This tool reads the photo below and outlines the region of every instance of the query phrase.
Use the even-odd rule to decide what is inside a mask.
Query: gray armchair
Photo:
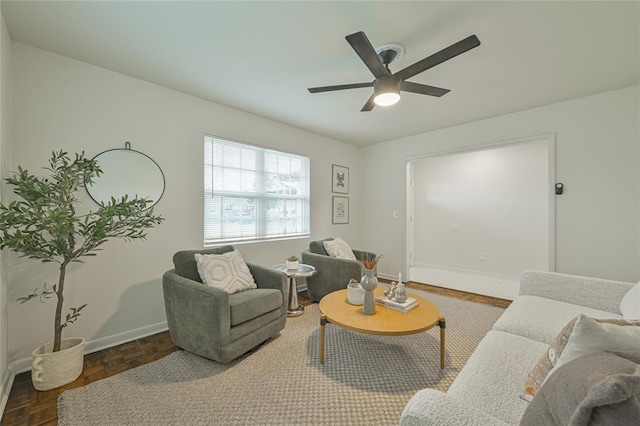
[[[235,250],[232,245],[204,250],[178,251],[173,257],[175,269],[167,271],[163,276],[163,289],[165,308],[170,335],[177,346],[200,356],[220,362],[227,363],[272,337],[285,327],[287,310],[288,290],[286,274],[272,269],[247,262],[258,288],[230,294],[223,290],[203,284],[198,273],[194,253],[207,254],[220,254]]]
[[[313,266],[317,269],[317,273],[313,276],[306,279],[309,296],[313,301],[317,302],[326,295],[336,290],[346,289],[348,283],[351,279],[355,279],[359,281],[364,274],[364,267],[362,261],[366,258],[375,258],[375,253],[359,250],[353,250],[354,254],[358,260],[357,261],[333,257],[329,256],[324,247],[323,241],[330,240],[334,238],[325,238],[327,239],[310,242],[309,249],[302,252],[302,262]]]

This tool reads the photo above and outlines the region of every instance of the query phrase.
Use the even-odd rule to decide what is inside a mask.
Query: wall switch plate
[[[398,213],[397,211],[393,211],[392,213],[392,217],[393,219],[397,219],[398,217]]]
[[[480,254],[480,261],[485,261],[486,259],[485,254],[486,253],[482,252]]]

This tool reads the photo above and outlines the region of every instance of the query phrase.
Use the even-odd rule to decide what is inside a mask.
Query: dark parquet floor
[[[84,367],[82,375],[72,383],[53,390],[41,392],[35,390],[32,384],[30,372],[21,373],[16,376],[0,424],[4,426],[41,425],[57,425],[57,397],[66,390],[83,386],[90,383],[122,372],[127,370],[159,359],[179,349],[173,343],[168,332],[163,332],[87,355],[84,359]],[[416,283],[408,283],[407,287],[430,291],[445,295],[506,308],[511,301],[483,296]],[[312,303],[304,292],[299,294],[299,302],[307,306]]]

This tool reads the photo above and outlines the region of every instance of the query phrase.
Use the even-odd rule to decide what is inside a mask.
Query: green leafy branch
[[[47,283],[44,283],[42,291],[38,288],[34,289],[32,293],[31,293],[26,296],[18,298],[16,299],[22,304],[34,299],[39,298],[40,302],[43,303],[48,299],[52,298],[56,291],[56,287],[55,285],[50,289],[47,288]]]
[[[13,192],[21,198],[6,205],[0,203],[0,222],[3,226],[0,235],[0,249],[7,247],[21,256],[39,260],[44,263],[53,262],[60,264],[58,284],[49,289],[46,285],[43,290],[36,289],[30,294],[18,299],[22,304],[37,297],[42,301],[52,298],[54,293],[57,297],[54,325],[54,352],[60,349],[62,328],[76,321],[80,312],[86,305],[72,309],[63,325],[61,321],[66,268],[70,262],[81,262],[84,256],[95,256],[100,247],[111,238],[120,238],[126,241],[147,238],[146,230],[159,224],[165,219],[154,213],[153,208],[147,208],[151,201],[147,199],[120,197],[101,204],[97,210],[81,215],[77,214],[76,207],[79,203],[76,193],[83,184],[90,185],[103,173],[96,160],[84,158],[84,152],[71,158],[65,151],[53,152],[46,169],[51,174],[44,178],[38,177],[19,166],[17,172],[4,180],[14,187]]]
[[[73,323],[77,320],[80,315],[80,311],[85,308],[88,304],[84,304],[77,308],[70,308],[71,313],[67,313],[65,322],[63,323],[61,327],[63,328]]]

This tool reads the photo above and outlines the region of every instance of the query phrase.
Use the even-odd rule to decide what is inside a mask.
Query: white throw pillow
[[[547,376],[547,380],[558,368],[579,357],[603,351],[640,351],[640,324],[628,322],[625,326],[618,323],[609,323],[599,322],[585,315],[579,315],[569,339],[556,364]]]
[[[233,251],[222,254],[195,254],[195,258],[198,272],[203,282],[208,285],[214,287],[219,288],[231,294],[245,290],[258,288],[249,269],[242,257],[238,251]]]
[[[626,293],[621,302],[620,306],[620,310],[624,319],[629,320],[640,320],[640,282],[635,285]]]
[[[325,249],[330,256],[340,258],[352,260],[357,260],[350,246],[343,240],[339,236],[333,240],[329,241],[323,241],[323,245]]]

